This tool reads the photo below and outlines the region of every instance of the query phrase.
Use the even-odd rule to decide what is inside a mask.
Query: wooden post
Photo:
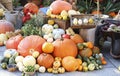
[[[99,14],[100,10],[100,7],[99,0],[97,0],[97,17],[100,18],[100,12]]]

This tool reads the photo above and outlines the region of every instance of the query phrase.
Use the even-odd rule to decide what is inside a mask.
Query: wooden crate
[[[70,22],[70,27],[74,29],[87,29],[96,27],[95,22],[95,20],[93,24],[88,23],[86,24],[82,23],[84,24],[78,25],[80,24],[74,25],[73,23],[73,19],[76,18],[79,20],[80,18],[82,20],[86,18],[89,20],[89,19],[94,17],[94,15],[89,14],[85,15],[71,15]]]
[[[48,21],[48,19],[56,21],[54,22],[59,25],[59,27],[65,30],[66,29],[69,27],[70,27],[70,19],[66,20],[63,20],[55,18],[51,18],[47,16],[44,16],[44,19],[45,17]]]
[[[59,25],[59,27],[65,30],[66,29],[69,27],[70,27],[70,20],[63,20],[50,18],[51,19],[55,21],[55,23]]]

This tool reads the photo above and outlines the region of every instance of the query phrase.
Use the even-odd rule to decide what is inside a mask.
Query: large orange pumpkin
[[[78,34],[74,34],[76,35],[71,36],[71,38],[76,44],[79,43],[83,43],[84,41],[82,37]]]
[[[26,56],[31,54],[30,50],[33,49],[40,52],[41,54],[42,52],[42,45],[45,41],[46,40],[41,37],[36,35],[31,35],[26,37],[22,40],[21,41],[18,46],[18,52],[21,54],[19,55]]]
[[[76,44],[70,39],[61,39],[63,40],[59,39],[53,42],[54,48],[53,55],[56,57],[61,57],[62,58],[67,56],[71,56],[76,57],[77,53],[78,53]]]
[[[18,45],[23,38],[21,35],[16,35],[18,36],[12,37],[6,42],[6,48],[9,49],[16,49],[17,50]]]
[[[0,20],[0,33],[4,33],[12,31],[14,31],[14,25],[12,23],[5,20]]]
[[[66,56],[68,57],[64,57],[62,61],[62,66],[67,70],[65,71],[73,72],[71,71],[76,71],[78,69],[79,65],[78,61],[73,57],[71,56]]]
[[[40,54],[40,55],[37,59],[37,63],[41,66],[43,66],[47,68],[53,67],[52,66],[52,65],[54,61],[54,59],[52,55],[45,53],[44,53]]]
[[[33,12],[33,14],[38,13],[39,9],[37,5],[33,3],[27,3],[24,7],[23,11],[26,12],[28,10]]]
[[[66,10],[67,11],[72,9],[72,5],[69,3],[65,1],[59,0],[57,0],[53,2],[50,6],[50,8],[53,14],[59,14],[64,10]]]

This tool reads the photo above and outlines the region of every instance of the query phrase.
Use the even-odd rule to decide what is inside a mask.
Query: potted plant
[[[24,71],[25,74],[29,75],[33,75],[35,72],[35,66],[25,66]]]

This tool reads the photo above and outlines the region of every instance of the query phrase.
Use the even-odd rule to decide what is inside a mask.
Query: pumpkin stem
[[[31,49],[29,51],[31,55],[35,50],[33,49]]]
[[[48,54],[44,53],[42,54],[45,56]]]

